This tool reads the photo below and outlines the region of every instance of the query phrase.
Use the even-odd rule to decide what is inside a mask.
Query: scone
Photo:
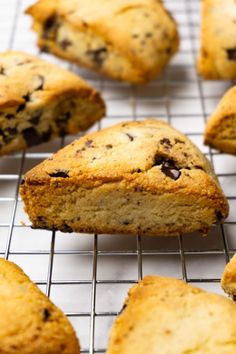
[[[41,228],[59,230],[66,232],[73,231],[89,233],[118,233],[148,235],[178,235],[196,230],[206,233],[213,223],[222,222],[228,213],[228,204],[208,161],[192,142],[186,137],[172,128],[166,122],[155,120],[148,120],[140,122],[125,122],[86,136],[72,143],[34,168],[25,175],[21,189],[21,195],[25,204],[25,210],[28,214],[35,228]]]
[[[115,321],[110,336],[107,352],[107,354],[191,354],[232,354],[236,353],[236,306],[234,302],[222,296],[207,292],[189,285],[177,279],[154,276],[146,276],[139,284],[134,286],[129,292],[129,295],[122,312]]]
[[[55,65],[44,61],[36,57],[22,52],[9,51],[0,55],[0,155],[6,154],[27,148],[66,134],[74,134],[80,131],[84,131],[95,122],[103,117],[105,112],[104,103],[99,94],[80,78],[74,74]]]
[[[55,1],[39,0],[26,11],[33,17],[33,29],[38,33],[38,44],[41,49],[90,69],[106,75],[114,79],[123,80],[133,83],[144,83],[156,77],[161,73],[172,56],[178,50],[179,40],[175,21],[164,7],[161,0],[69,0],[59,0]]]
[[[236,2],[233,0],[204,0],[202,3],[202,13],[201,36],[201,46],[198,61],[198,71],[205,79],[236,79],[236,35],[235,37],[236,29]]]
[[[205,135],[205,144],[209,145],[214,148],[218,149],[224,152],[234,154],[236,155],[236,86],[228,91],[223,97],[215,111],[209,119],[206,126]]]
[[[5,354],[80,354],[80,349],[79,344],[74,331],[70,323],[66,317],[30,280],[17,265],[1,258],[0,261],[0,309],[1,313],[0,320],[0,353]]]
[[[229,263],[226,265],[221,281],[221,285],[224,291],[228,294],[234,297],[236,297],[236,253],[231,259]]]

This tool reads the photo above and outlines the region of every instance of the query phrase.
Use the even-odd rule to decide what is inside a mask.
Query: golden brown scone
[[[204,291],[198,288],[193,287],[177,279],[154,276],[146,276],[139,284],[134,286],[130,291],[123,310],[116,320],[111,331],[107,352],[107,354],[197,354],[236,354],[236,307],[235,303],[225,297]]]
[[[160,74],[178,48],[179,42],[176,23],[165,8],[161,0],[72,0],[59,0],[55,1],[39,0],[26,11],[33,17],[33,29],[38,33],[38,44],[41,49],[90,69],[106,75],[114,79],[123,80],[138,84],[147,82]]]
[[[44,61],[34,56],[21,52],[9,51],[0,55],[0,155],[6,154],[24,149],[28,147],[48,141],[56,137],[67,134],[74,134],[85,130],[98,120],[104,116],[105,110],[104,103],[99,94],[80,78],[74,74],[55,65]]]
[[[221,281],[221,285],[224,291],[228,294],[234,297],[236,296],[236,253],[231,259],[229,263],[226,265]]]
[[[209,119],[207,123],[205,134],[205,144],[224,152],[236,155],[236,86],[227,91],[219,103],[215,111]]]
[[[122,123],[89,135],[77,140],[34,168],[26,174],[21,189],[21,195],[25,204],[25,209],[31,219],[33,226],[37,228],[56,229],[66,232],[72,231],[98,233],[123,233],[147,235],[178,235],[196,230],[206,233],[212,224],[223,221],[228,213],[228,204],[209,162],[193,143],[185,136],[172,128],[167,123],[153,119],[140,122],[130,122]]]
[[[70,323],[66,317],[31,281],[17,265],[1,258],[0,263],[0,354],[80,354],[80,349],[79,344],[74,331]]]
[[[236,29],[236,2],[233,0],[202,0],[202,13],[201,36],[201,47],[198,59],[198,71],[205,79],[236,79],[236,35],[235,37]]]

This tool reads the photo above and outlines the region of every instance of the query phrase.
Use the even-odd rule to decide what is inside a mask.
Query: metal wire
[[[86,308],[79,303],[64,309],[65,314],[71,319],[82,341],[82,353],[105,353],[106,341],[102,339],[107,337],[112,320],[119,312],[123,301],[119,300],[120,308],[115,305],[116,296],[120,298],[123,287],[129,288],[148,273],[170,275],[178,277],[201,286],[217,286],[219,291],[220,274],[224,265],[219,263],[222,259],[227,262],[236,249],[236,244],[232,240],[232,234],[236,229],[235,209],[230,218],[222,227],[213,229],[213,237],[209,237],[209,242],[198,235],[182,236],[176,239],[162,238],[152,240],[136,235],[136,242],[132,242],[130,238],[122,239],[121,245],[116,245],[116,236],[107,236],[108,241],[104,242],[105,235],[87,235],[87,240],[94,239],[90,246],[85,242],[81,248],[79,243],[72,247],[65,240],[84,240],[82,235],[71,236],[63,235],[63,245],[59,248],[60,234],[53,232],[47,235],[49,241],[47,246],[40,246],[40,240],[46,237],[43,230],[34,240],[34,244],[22,241],[22,245],[16,244],[14,234],[23,231],[27,235],[30,231],[30,225],[28,221],[21,223],[18,214],[23,215],[20,211],[21,201],[18,194],[22,176],[28,167],[50,156],[54,149],[45,150],[35,149],[4,158],[0,165],[0,232],[7,230],[5,240],[0,247],[1,255],[7,259],[12,259],[17,263],[23,257],[27,269],[27,264],[37,257],[43,260],[41,266],[45,266],[45,273],[33,275],[33,280],[42,287],[47,295],[54,299],[56,287],[86,287],[86,293],[73,291],[65,304],[71,305],[75,299],[88,298]],[[192,139],[198,138],[202,139],[204,126],[211,109],[206,105],[212,100],[215,104],[229,85],[228,83],[210,83],[214,88],[213,92],[203,90],[206,83],[196,75],[195,64],[197,52],[196,44],[198,39],[199,16],[198,12],[199,0],[166,0],[166,5],[177,19],[181,33],[182,43],[179,58],[188,59],[182,64],[180,59],[170,64],[161,78],[152,82],[146,89],[119,83],[85,73],[85,78],[97,87],[103,94],[109,107],[108,116],[97,125],[98,130],[108,123],[114,124],[122,119],[135,120],[156,116],[164,119],[175,127],[181,118],[181,128]],[[31,0],[27,0],[28,4],[24,4],[23,0],[16,0],[10,19],[11,23],[8,47],[4,49],[21,49],[22,44],[17,43],[17,35],[21,28],[19,22],[22,18],[22,7],[30,4]],[[218,167],[215,159],[221,159],[223,155],[211,149],[205,148],[205,153],[217,170],[218,177],[226,180],[236,177],[236,169],[223,170],[222,164]],[[212,274],[208,271],[194,274],[192,263],[197,257],[207,260],[207,264],[220,270]],[[63,272],[63,267],[67,267],[66,261],[62,261],[63,265],[60,269],[59,259],[64,257],[75,258],[83,263],[80,268],[75,261],[72,267],[76,268],[76,276],[66,276]],[[236,192],[232,185],[229,189],[228,199],[234,209],[236,205]],[[91,264],[91,275],[81,273],[86,258]],[[4,182],[14,184],[14,192],[4,193]],[[11,206],[7,218],[3,217],[7,204]],[[175,263],[170,269],[163,260],[163,258]],[[156,107],[154,115],[149,108],[153,103]],[[7,0],[3,0],[0,7],[4,5],[4,12],[7,6]],[[187,84],[191,88],[182,92],[181,88]],[[111,307],[101,307],[101,300]],[[192,110],[184,109],[191,102]],[[105,323],[110,322],[102,330],[100,325]],[[103,287],[110,287],[105,291],[99,294]],[[194,123],[189,126],[188,122],[194,119]],[[70,70],[75,70],[74,66],[69,65]],[[134,273],[129,271],[134,265]],[[66,142],[61,140],[60,147]],[[36,46],[32,43],[32,52]],[[56,276],[59,268],[62,272]],[[106,275],[109,270],[112,276]],[[219,92],[215,89],[220,85]],[[236,161],[232,156],[230,161]],[[16,163],[18,168],[12,168]],[[175,269],[180,269],[177,275]],[[111,292],[112,286],[116,289]]]

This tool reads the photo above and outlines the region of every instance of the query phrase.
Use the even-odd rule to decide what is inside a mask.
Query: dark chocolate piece
[[[106,47],[102,47],[94,50],[88,50],[86,53],[90,58],[97,66],[97,67],[101,67],[102,66],[104,61],[106,58],[108,51]]]
[[[2,66],[0,69],[0,75],[4,75],[5,76],[6,75],[5,70]]]
[[[37,125],[39,122],[43,112],[42,110],[37,110],[39,111],[34,112],[32,116],[29,120],[29,122],[30,122],[35,125]]]
[[[71,41],[67,39],[62,40],[59,44],[60,45],[62,49],[67,50],[68,47],[72,45]]]
[[[180,177],[181,173],[179,169],[175,164],[174,161],[170,160],[166,160],[162,165],[161,170],[165,175],[175,180],[176,180]]]
[[[17,109],[16,112],[17,113],[18,113],[24,110],[26,105],[25,103],[21,104],[20,104]]]
[[[49,173],[49,176],[52,177],[58,178],[59,177],[63,178],[67,178],[69,177],[69,173],[68,175],[69,171],[67,170],[62,170],[56,169],[58,170],[54,170],[56,171],[52,173]]]
[[[112,149],[113,147],[113,145],[109,144],[108,143],[105,147],[107,148],[105,149]]]
[[[26,142],[28,147],[29,147],[40,144],[42,141],[42,136],[37,132],[35,128],[31,127],[24,129],[22,132],[23,137]]]
[[[233,49],[227,49],[227,55],[228,59],[232,61],[236,61],[236,48],[231,48]]]
[[[31,101],[30,100],[30,93],[27,93],[27,94],[23,96],[23,99],[27,102]]]
[[[43,132],[41,136],[42,138],[42,142],[47,142],[51,137],[52,133],[52,129],[50,126],[47,131]]]
[[[7,114],[6,115],[5,117],[10,120],[16,117],[15,116],[14,114],[9,114],[11,113]]]
[[[2,136],[4,142],[7,143],[8,143],[13,140],[17,133],[17,129],[15,128],[6,128],[4,129],[0,129],[0,136]]]
[[[46,308],[44,308],[43,311],[43,321],[46,322],[47,322],[51,315],[50,311]]]
[[[131,141],[133,141],[135,137],[128,133],[126,133],[126,134],[130,140]]]
[[[57,17],[55,14],[46,19],[46,20],[43,25],[43,37],[44,39],[48,39],[52,40],[56,38],[57,32],[59,25],[58,20],[57,22]]]
[[[163,138],[160,142],[160,144],[164,146],[165,148],[169,149],[173,146],[172,145],[169,139],[167,138]]]

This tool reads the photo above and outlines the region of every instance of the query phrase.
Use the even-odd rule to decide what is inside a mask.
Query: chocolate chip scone
[[[123,310],[114,323],[110,336],[107,352],[107,354],[188,354],[192,353],[197,354],[231,354],[236,353],[236,306],[234,302],[222,296],[207,292],[189,285],[177,279],[154,276],[147,276],[137,285],[130,289],[128,298],[125,303]]]
[[[0,310],[1,314],[0,319],[0,353],[5,354],[80,354],[80,349],[79,344],[74,331],[69,321],[66,317],[30,280],[18,266],[1,258],[0,261]]]
[[[66,0],[49,1],[45,0],[39,0],[26,11],[33,17],[33,29],[38,33],[38,46],[44,50],[115,79],[128,81],[134,83],[144,83],[154,78],[160,74],[178,48],[179,42],[176,24],[160,0],[95,0],[91,1],[85,0],[70,1]]]
[[[25,204],[25,208],[35,228],[40,228],[60,230],[66,232],[72,231],[94,233],[124,233],[146,235],[178,235],[196,230],[206,233],[213,223],[222,222],[228,213],[228,204],[213,172],[209,162],[191,141],[185,136],[175,130],[163,121],[153,120],[147,121],[122,123],[84,137],[75,141],[34,168],[25,175],[21,189],[21,195]]]
[[[206,126],[205,135],[205,144],[209,145],[224,152],[234,154],[236,155],[236,86],[226,92],[215,111],[209,119]]]
[[[236,79],[236,35],[235,37],[236,29],[236,2],[233,0],[204,0],[202,3],[202,14],[201,37],[201,47],[198,60],[198,71],[205,79]]]
[[[226,265],[221,281],[221,285],[224,291],[231,296],[236,298],[236,253],[231,259],[229,263]]]
[[[56,137],[66,134],[73,134],[85,130],[98,120],[102,118],[105,112],[104,104],[99,94],[86,83],[76,75],[53,64],[51,64],[31,55],[20,52],[11,51],[0,54],[0,155],[6,154],[48,141]]]

